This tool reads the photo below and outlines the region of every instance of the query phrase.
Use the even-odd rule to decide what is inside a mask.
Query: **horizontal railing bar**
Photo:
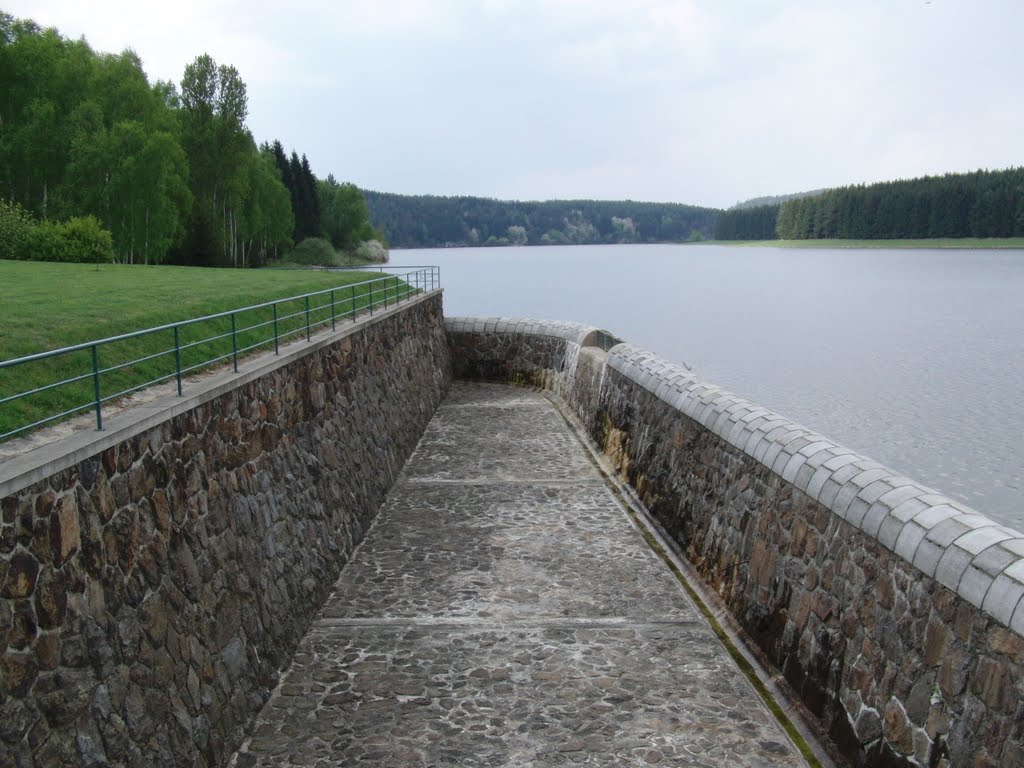
[[[127,368],[139,363],[174,353],[174,348],[169,349],[141,358],[135,359],[122,363],[99,369],[98,374],[104,374],[113,372]],[[91,378],[94,374],[90,373],[84,375],[83,378]]]
[[[87,379],[91,379],[94,375],[92,370],[84,374],[40,387],[26,392],[20,393],[0,399],[0,405],[28,396],[37,394],[69,384]]]

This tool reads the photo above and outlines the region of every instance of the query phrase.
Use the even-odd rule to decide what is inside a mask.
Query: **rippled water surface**
[[[688,363],[700,377],[747,397],[861,451],[1016,528],[1024,530],[1022,439],[1024,432],[1024,251],[914,250],[810,250],[732,247],[721,245],[596,246],[394,251],[394,264],[440,264],[447,315],[531,317],[576,321],[600,326],[671,361]]]

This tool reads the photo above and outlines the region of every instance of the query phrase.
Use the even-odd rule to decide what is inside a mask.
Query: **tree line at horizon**
[[[680,242],[712,238],[718,210],[674,203],[581,200],[509,201],[467,196],[404,195],[366,190],[364,194],[373,226],[386,234],[391,246],[413,248],[480,246]]]
[[[305,155],[286,153],[280,141],[257,143],[246,126],[248,99],[246,86],[237,70],[203,53],[185,67],[180,86],[163,80],[150,84],[139,57],[129,49],[118,55],[94,52],[85,39],[67,40],[56,30],[0,12],[0,258],[71,260],[92,248],[87,260],[252,267],[280,257],[306,238],[324,238],[335,248],[349,250],[374,237],[361,191],[353,185],[315,177]]]
[[[783,201],[779,204],[726,210],[716,221],[715,238],[721,240],[829,239],[1001,238],[1024,236],[1024,167],[1005,170],[950,174],[871,184],[852,185]]]

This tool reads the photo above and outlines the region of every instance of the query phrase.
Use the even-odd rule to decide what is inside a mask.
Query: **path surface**
[[[805,764],[665,566],[648,547],[559,413],[540,395],[523,389],[457,382],[431,422],[369,534],[342,573],[332,596],[300,645],[294,661],[232,764],[239,766],[553,766],[594,765],[801,766]]]

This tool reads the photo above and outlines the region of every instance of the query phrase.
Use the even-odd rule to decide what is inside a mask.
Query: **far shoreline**
[[[963,250],[1024,250],[1024,237],[1005,238],[937,238],[860,240],[838,239],[778,240],[764,240],[742,241],[709,239],[680,242],[671,241],[620,243],[576,243],[509,245],[490,245],[449,244],[442,246],[395,246],[388,248],[391,253],[412,250],[446,250],[483,249],[499,251],[508,248],[555,248],[579,246],[599,246],[612,247],[620,245],[678,245],[682,246],[703,245],[746,247],[768,247],[800,249],[924,249]]]
[[[1011,237],[1009,238],[932,238],[910,239],[859,239],[855,240],[841,239],[775,240],[740,241],[712,240],[704,241],[709,244],[745,247],[762,247],[828,249],[931,249],[972,250],[987,249],[1024,250],[1024,237]]]

